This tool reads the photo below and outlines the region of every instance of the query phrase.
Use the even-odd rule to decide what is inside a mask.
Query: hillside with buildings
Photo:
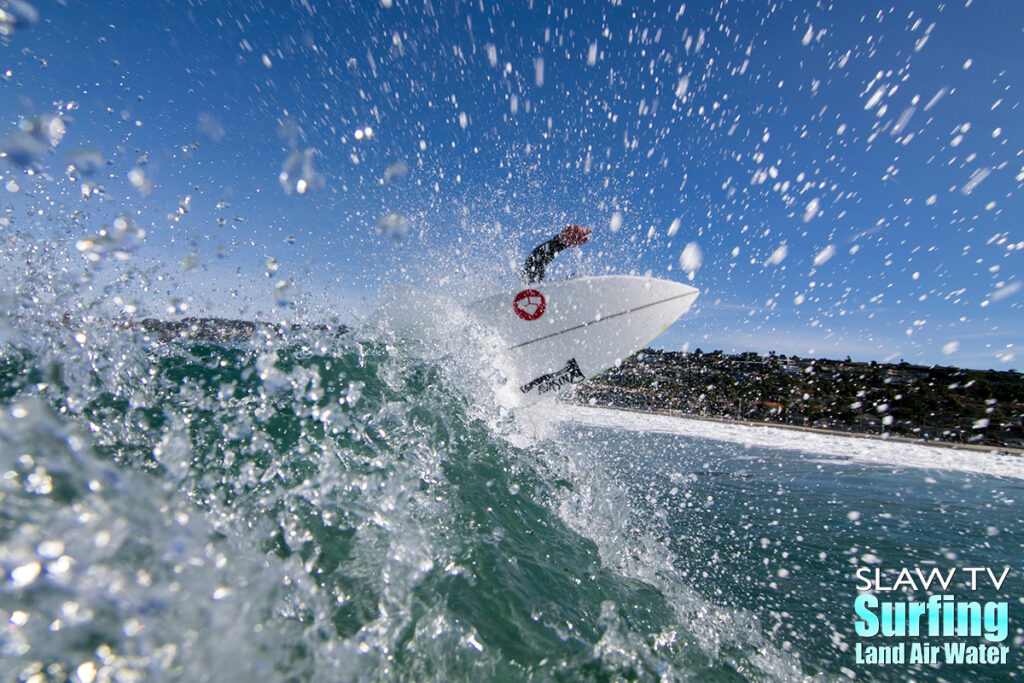
[[[1024,447],[1024,376],[1017,371],[973,370],[951,367],[803,358],[782,355],[747,353],[728,355],[720,351],[684,353],[647,350],[576,388],[570,399],[585,404],[648,410],[670,410],[692,415],[931,440],[1019,448]]]

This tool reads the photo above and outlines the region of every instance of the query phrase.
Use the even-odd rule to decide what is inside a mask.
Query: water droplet
[[[10,578],[15,588],[23,588],[33,583],[40,573],[41,569],[41,565],[34,561],[18,567],[11,571]]]
[[[788,245],[782,244],[772,252],[772,253],[765,262],[765,265],[777,265],[781,264],[788,254]]]
[[[690,278],[693,279],[693,273],[701,267],[703,258],[702,250],[696,242],[690,242],[684,248],[680,255],[679,262],[682,269],[690,274]]]
[[[612,232],[617,232],[621,229],[623,222],[623,216],[621,212],[616,211],[612,215],[609,227]]]
[[[822,265],[831,259],[836,254],[836,248],[832,245],[828,245],[816,255],[813,261],[814,266],[818,266]]]
[[[396,241],[402,241],[406,236],[409,229],[409,222],[404,215],[399,212],[391,212],[381,217],[378,222],[378,228],[381,233]]]
[[[396,160],[387,166],[384,175],[384,179],[387,183],[393,181],[405,176],[409,172],[409,167],[406,161],[402,160]]]
[[[286,194],[296,193],[303,194],[311,190],[322,188],[325,183],[323,177],[314,169],[313,158],[316,152],[313,148],[306,149],[296,149],[291,152],[284,163],[278,178],[282,188]]]
[[[111,226],[102,228],[97,234],[80,240],[76,243],[76,247],[89,261],[97,262],[105,255],[111,254],[118,260],[127,260],[131,254],[145,239],[145,231],[131,217],[123,216],[114,220]]]
[[[8,36],[12,34],[18,29],[23,29],[39,21],[39,12],[30,4],[22,0],[4,0],[0,5],[0,36]]]
[[[53,151],[63,138],[66,132],[65,122],[58,116],[45,115],[30,119],[23,119],[19,122],[17,131],[0,140],[0,157],[6,158],[9,162],[21,168],[37,169],[45,157]]]

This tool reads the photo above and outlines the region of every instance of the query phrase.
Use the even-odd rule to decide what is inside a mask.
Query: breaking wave
[[[3,619],[11,625],[0,641],[3,668],[25,678],[37,673],[89,681],[102,674],[143,678],[331,680],[589,679],[802,678],[798,660],[769,644],[751,614],[711,604],[681,578],[657,521],[641,513],[599,464],[558,443],[557,433],[531,424],[528,411],[510,411],[482,389],[480,378],[444,350],[429,352],[378,330],[338,336],[324,330],[258,331],[247,342],[162,341],[150,330],[65,320],[59,324],[21,320],[10,334],[0,364],[0,495],[3,501]]]

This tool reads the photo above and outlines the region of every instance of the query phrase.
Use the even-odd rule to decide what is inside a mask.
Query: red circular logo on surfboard
[[[544,313],[546,309],[546,302],[544,297],[539,291],[532,289],[525,289],[518,293],[515,297],[513,304],[514,311],[519,318],[526,321],[534,321],[541,317]]]

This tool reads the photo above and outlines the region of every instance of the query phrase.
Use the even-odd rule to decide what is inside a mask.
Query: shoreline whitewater
[[[887,434],[873,434],[861,432],[855,432],[770,422],[742,420],[696,415],[677,410],[657,408],[647,410],[620,406],[581,404],[568,399],[560,402],[567,406],[593,408],[604,410],[698,421],[755,428],[765,428],[787,430],[835,436],[860,438],[869,441],[903,443],[924,446],[932,446],[955,450],[980,452],[1013,456],[1024,456],[1024,449],[1013,447],[963,443],[935,440],[915,439]]]

